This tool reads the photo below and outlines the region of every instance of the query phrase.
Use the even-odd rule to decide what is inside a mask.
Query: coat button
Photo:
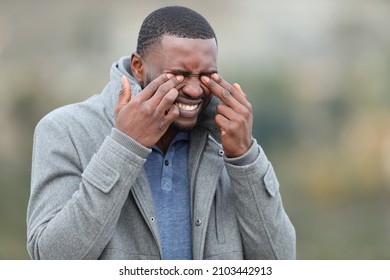
[[[196,227],[197,226],[200,226],[202,224],[202,220],[201,219],[197,219],[195,222]]]

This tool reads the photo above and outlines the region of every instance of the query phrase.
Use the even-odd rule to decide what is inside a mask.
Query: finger
[[[125,105],[131,100],[131,85],[129,80],[126,76],[122,76],[122,81],[121,79],[122,85],[119,98],[119,103]]]
[[[233,86],[216,73],[215,72],[212,76],[211,74],[211,79],[215,81],[217,83],[222,87],[228,91],[231,95],[233,97],[239,101],[240,103],[245,105],[247,100],[246,101],[245,95],[242,90],[240,86],[237,83],[233,84]]]
[[[164,83],[170,79],[173,75],[173,74],[168,73],[170,74],[163,73],[165,74],[162,74],[152,81],[137,95],[137,99],[138,98],[144,101],[150,99],[155,93],[160,85]]]
[[[160,131],[165,133],[166,131],[174,120],[177,119],[180,114],[179,109],[174,105],[172,105],[164,114],[164,115],[159,121],[159,129]]]
[[[230,107],[222,103],[221,103],[217,105],[217,113],[225,117],[225,118],[229,120],[233,120],[237,118],[237,112],[236,112]]]
[[[210,85],[216,89],[215,94],[222,100],[226,100],[227,102],[231,102],[231,100],[236,99],[240,102],[240,94],[238,94],[237,89],[227,82],[219,75],[215,73],[210,76],[208,84]]]
[[[233,86],[237,91],[238,92],[243,96],[246,98],[247,98],[247,95],[242,91],[241,86],[237,83],[233,83]]]
[[[243,111],[237,112],[235,111],[230,107],[222,103],[221,103],[217,105],[217,116],[224,117],[225,120],[230,122],[229,123],[226,127],[227,123],[224,123],[226,128],[232,129],[233,132],[238,134],[247,128],[250,128],[252,125],[252,119],[251,114],[250,112],[246,110],[244,106],[241,106],[242,109],[243,107]],[[247,133],[250,134],[252,133]]]
[[[170,125],[174,120],[178,118],[180,114],[179,110],[176,105],[172,105],[166,112],[165,119],[166,123]]]
[[[220,129],[221,135],[222,136],[224,136],[227,132],[227,128],[229,127],[230,121],[224,116],[220,114],[217,114],[215,117],[215,122],[219,129]]]
[[[118,113],[122,107],[129,103],[131,99],[131,86],[129,81],[127,77],[126,76],[122,76],[121,83],[121,91],[120,89],[118,100],[115,108],[115,112]]]
[[[236,102],[234,98],[232,98],[232,93],[228,90],[224,88],[219,84],[212,79],[206,76],[202,76],[201,79],[204,85],[215,95],[225,104],[229,106],[233,106],[235,101]]]
[[[174,87],[181,82],[184,78],[184,77],[179,80],[173,74],[169,73],[164,73],[159,76],[148,84],[140,94],[140,98],[145,101],[151,99],[159,90],[159,92],[164,91],[167,93],[170,89]],[[159,88],[163,85],[162,89]]]
[[[151,105],[154,107],[156,107],[161,103],[165,96],[167,96],[169,93],[172,94],[172,89],[175,89],[175,91],[178,91],[174,88],[184,80],[184,76],[180,75],[174,76],[176,75],[168,74],[166,75],[172,75],[169,79],[158,87],[155,93],[150,99]],[[174,100],[173,99],[171,104],[172,104]]]
[[[177,89],[176,88],[172,88],[168,93],[164,95],[160,102],[155,109],[157,114],[159,114],[162,116],[166,115],[166,112],[168,112],[174,103],[179,93]]]

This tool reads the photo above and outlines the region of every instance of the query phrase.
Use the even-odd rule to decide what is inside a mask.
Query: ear
[[[141,85],[143,84],[144,70],[144,61],[143,59],[138,53],[134,52],[131,57],[131,69],[134,77],[139,83]]]

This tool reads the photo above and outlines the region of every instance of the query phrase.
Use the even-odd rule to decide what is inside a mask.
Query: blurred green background
[[[0,259],[29,259],[26,249],[26,212],[29,190],[33,130],[38,120],[57,106],[80,101],[101,91],[108,79],[111,63],[123,55],[129,55],[135,48],[138,31],[142,21],[151,11],[162,6],[177,4],[194,8],[206,17],[214,27],[219,40],[219,71],[228,81],[240,83],[254,105],[254,134],[265,150],[277,173],[286,209],[297,230],[297,247],[298,259],[390,259],[390,30],[390,2],[383,0],[318,0],[162,1],[146,1],[114,0],[108,1],[0,0]]]

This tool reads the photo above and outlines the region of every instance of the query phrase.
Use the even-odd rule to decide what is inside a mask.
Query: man
[[[41,120],[35,130],[32,170],[31,195],[28,208],[28,249],[32,259],[295,259],[295,231],[283,208],[278,182],[270,163],[252,135],[252,108],[239,84],[230,84],[217,74],[217,41],[213,29],[203,17],[190,9],[175,6],[162,8],[152,13],[144,20],[139,33],[137,51],[113,64],[110,81],[100,95],[93,96],[84,102],[63,107],[53,111]]]

